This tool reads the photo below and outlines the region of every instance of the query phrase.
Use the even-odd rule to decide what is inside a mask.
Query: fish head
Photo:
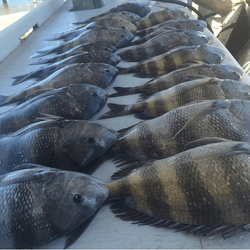
[[[244,71],[240,68],[227,64],[222,64],[218,65],[213,65],[211,69],[215,73],[218,78],[230,79],[235,80],[241,80],[244,74]]]
[[[62,233],[68,233],[81,224],[93,214],[103,203],[107,198],[109,194],[108,189],[103,182],[98,179],[85,174],[71,171],[58,171],[51,169],[53,170],[44,170],[52,172],[45,182],[44,187],[44,197],[46,197],[46,202],[44,209],[46,212],[51,223],[61,230]]]
[[[233,96],[234,99],[245,100],[250,100],[250,85],[246,83],[229,79],[225,79],[225,80],[222,79],[223,83],[222,81],[221,87],[226,95]]]
[[[117,68],[111,65],[103,63],[89,63],[88,66],[89,69],[95,73],[97,74],[95,75],[101,77],[101,82],[99,86],[99,87],[104,88],[108,87],[109,85],[113,83],[118,75],[119,72]]]
[[[198,52],[205,58],[207,62],[212,63],[220,63],[226,56],[225,52],[218,48],[217,47],[205,44],[206,45],[199,45],[197,48]]]
[[[129,22],[133,23],[140,20],[141,18],[140,16],[131,12],[126,11],[122,11],[117,13],[116,14],[116,18],[121,18],[121,19],[129,21]]]
[[[93,54],[95,54],[95,61],[97,62],[101,62],[109,64],[114,66],[118,64],[121,60],[121,57],[118,55],[117,54],[106,51],[99,51]]]
[[[82,119],[86,120],[88,119],[101,109],[102,109],[105,104],[106,104],[108,97],[108,92],[103,89],[93,85],[87,84],[73,84],[68,87],[67,96],[71,97],[72,98],[72,102],[71,107],[72,105],[75,110],[79,109],[83,109],[85,106],[86,108],[84,112],[83,111],[83,115]],[[78,104],[74,106],[74,103]]]
[[[117,48],[125,47],[127,45],[134,39],[135,35],[134,33],[129,30],[128,30],[121,28],[112,28],[114,29],[109,29],[109,34],[112,38],[113,42]]]
[[[106,43],[97,43],[93,44],[94,48],[93,51],[105,51],[113,53],[117,50],[116,47],[110,44]]]
[[[214,41],[213,40],[212,36],[208,35],[205,34],[205,33],[198,31],[184,31],[185,35],[189,38],[193,45],[204,44],[210,44]]]
[[[67,125],[61,130],[61,134],[60,147],[62,151],[66,153],[70,156],[72,160],[79,164],[79,168],[85,166],[98,157],[102,155],[117,141],[118,137],[117,132],[97,122],[94,122],[82,120],[76,120],[74,121],[69,121]]]
[[[191,29],[196,28],[194,29],[198,31],[202,31],[207,27],[207,23],[205,21],[196,19],[194,20],[190,20],[188,19],[190,21],[186,21],[187,19],[182,19],[182,22],[184,22],[186,27],[186,29]]]

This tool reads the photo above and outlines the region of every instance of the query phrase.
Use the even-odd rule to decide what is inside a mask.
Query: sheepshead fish
[[[46,91],[58,88],[65,87],[73,83],[76,84],[82,84],[90,82],[92,86],[93,85],[99,87],[104,88],[110,85],[116,78],[118,74],[118,70],[114,67],[110,65],[101,63],[92,63],[86,64],[80,63],[82,64],[73,64],[66,66],[52,74],[48,77],[43,80],[32,85],[27,87],[19,92],[8,96],[0,95],[0,106],[16,102],[22,102]]]
[[[31,58],[36,58],[52,53],[60,54],[65,52],[72,53],[70,52],[81,51],[87,51],[91,52],[102,51],[114,52],[117,50],[115,46],[109,44],[103,43],[97,43],[99,44],[93,43],[84,43],[86,44],[81,44],[77,46],[72,47],[69,45],[68,47],[63,44],[61,46],[55,47],[49,49],[37,51],[34,55],[31,56]]]
[[[0,239],[0,248],[5,249],[20,249],[37,248],[63,236],[67,236],[66,247],[75,242],[71,238],[78,238],[84,230],[82,228],[84,222],[96,212],[107,198],[109,193],[108,189],[103,182],[98,179],[85,174],[69,171],[60,171],[57,169],[48,168],[32,164],[26,164],[19,167],[19,170],[14,171],[0,177],[0,195],[2,203],[0,210]]]
[[[186,67],[181,68],[173,71],[156,79],[150,81],[142,85],[134,87],[113,87],[119,93],[115,93],[109,96],[111,97],[131,94],[138,93],[142,93],[140,97],[145,97],[153,94],[159,91],[167,89],[172,87],[180,83],[202,77],[202,76],[215,77],[225,79],[230,79],[239,81],[243,77],[244,71],[240,68],[231,65],[219,64],[212,64],[199,63],[195,64],[192,64]]]
[[[116,47],[116,48],[120,48],[125,46],[129,44],[129,42],[133,39],[135,35],[130,31],[125,29],[121,29],[110,27],[98,27],[100,28],[91,29],[84,33],[67,42],[53,48],[49,49],[50,52],[54,51],[55,52],[63,50],[68,50],[76,46],[85,44],[94,43],[105,43],[110,44]],[[36,52],[44,55],[44,52],[49,51],[47,50],[41,50]]]
[[[203,32],[187,30],[175,30],[171,31],[168,31],[161,34],[152,38],[146,42],[140,45],[135,46],[126,49],[118,53],[121,58],[126,61],[141,61],[161,54],[169,51],[174,48],[181,46],[187,46],[198,45],[211,44],[213,41],[212,37],[204,34]]]
[[[164,22],[159,24],[152,27],[141,30],[138,30],[136,33],[137,36],[142,37],[151,33],[159,29],[159,28],[172,29],[192,30],[203,31],[207,27],[207,23],[205,21],[196,19],[183,18],[181,19],[176,19],[168,20]]]
[[[140,113],[136,116],[142,119],[145,118],[152,118],[157,117],[166,113],[174,109],[196,101],[210,100],[214,100],[218,99],[222,100],[229,99],[233,99],[250,100],[250,85],[242,82],[226,79],[211,78],[207,77],[199,79],[182,83],[175,86],[166,90],[160,91],[151,96],[147,99],[143,101],[134,104],[128,105],[121,105],[113,103],[108,103],[108,107],[110,108],[110,111],[100,117],[101,119],[106,118],[114,117],[131,114]]]
[[[78,29],[71,30],[67,32],[61,33],[63,34],[56,35],[52,38],[46,40],[49,41],[58,40],[63,39],[64,41],[68,41],[76,37],[84,32],[86,32],[90,29],[109,26],[110,27],[120,28],[129,30],[133,33],[135,34],[137,30],[137,27],[133,24],[130,22],[120,18],[113,18],[107,17],[109,18],[102,18],[88,24],[88,25],[81,27],[76,28]]]
[[[160,23],[164,22],[168,20],[175,19],[188,18],[189,16],[188,14],[180,10],[176,9],[171,9],[173,10],[167,9],[163,9],[165,10],[161,10],[153,12],[152,12],[148,15],[140,20],[133,23],[137,26],[138,30],[139,30],[151,27]]]
[[[3,174],[9,172],[17,165],[25,163],[31,163],[44,165],[50,167],[59,168],[65,170],[79,171],[84,172],[88,164],[98,157],[105,153],[117,140],[117,133],[103,125],[98,123],[84,120],[65,120],[51,117],[49,121],[44,121],[32,124],[9,135],[0,139],[0,148],[2,153],[1,157],[0,173]]]
[[[59,116],[68,119],[82,119],[86,120],[88,119],[102,109],[106,102],[109,94],[104,90],[95,86],[86,84],[73,84],[66,87],[51,90],[37,96],[27,101],[4,113],[0,114],[0,135],[9,134],[7,133],[13,132],[37,121],[39,117],[48,116]]]
[[[51,58],[41,58],[36,62],[29,64],[32,65],[36,65],[50,63],[56,63],[62,61],[63,59],[71,57],[77,55],[82,55],[81,58],[81,63],[98,62],[102,63],[106,63],[114,66],[118,64],[121,60],[120,56],[117,55],[113,53],[106,51],[100,51],[92,52],[84,51],[86,52],[73,51],[75,52],[68,53],[64,53]]]
[[[124,220],[130,220],[143,225],[152,225],[158,227],[168,227],[198,235],[217,236],[230,237],[241,231],[249,231],[250,217],[249,209],[250,167],[250,147],[249,143],[239,142],[227,142],[223,143],[215,143],[195,148],[168,158],[147,163],[143,165],[128,175],[120,178],[108,184],[110,194],[109,199],[116,199],[111,207],[112,211],[119,217]]]
[[[31,78],[34,78],[40,81],[43,80],[59,70],[64,67],[68,65],[76,64],[80,64],[88,68],[91,66],[95,65],[96,67],[100,67],[102,71],[103,67],[100,65],[107,65],[109,64],[93,62],[83,64],[82,62],[81,64],[81,59],[84,58],[86,53],[81,53],[67,58],[66,58],[58,62],[45,66],[26,74],[13,77],[11,78],[15,79],[12,85],[16,85],[22,83],[22,82]],[[118,75],[118,70],[114,67],[111,65],[109,65],[109,73],[112,72],[116,72]],[[95,70],[98,71],[98,68]]]
[[[119,74],[136,73],[137,76],[144,75],[164,75],[170,72],[179,68],[183,64],[195,62],[199,61],[200,62],[204,62],[208,64],[214,64],[219,63],[226,57],[225,53],[221,50],[213,46],[205,44],[205,45],[186,46],[174,48],[169,51],[157,56],[151,58],[128,68],[117,67],[119,71]]]
[[[131,3],[127,2],[129,3],[122,4],[115,7],[99,15],[97,15],[86,20],[81,22],[82,23],[89,23],[101,18],[114,14],[121,12],[129,12],[133,14],[140,16],[138,17],[143,17],[147,15],[151,10],[152,9],[148,6],[140,3]]]
[[[131,23],[133,23],[141,19],[142,18],[138,15],[128,11],[121,11],[117,12],[111,13],[104,15],[106,16],[95,18],[97,17],[91,18],[93,19],[87,22],[86,21],[82,21],[74,23],[75,24],[79,24],[88,25],[88,23],[91,23],[96,21],[100,19],[106,18],[121,19],[125,20]]]
[[[190,142],[206,137],[215,137],[224,138],[229,140],[250,142],[249,124],[250,120],[250,101],[234,99],[230,100],[208,100],[189,104],[175,109],[163,115],[153,119],[145,121],[126,129],[118,132],[122,133],[117,141],[108,154],[122,164],[133,164],[137,161],[146,161],[152,159],[162,159],[184,151],[186,150],[186,145]]]
[[[130,46],[133,45],[138,45],[144,43],[154,37],[163,33],[164,32],[170,31],[178,29],[179,30],[194,30],[203,32],[205,27],[207,27],[202,24],[204,23],[199,24],[199,21],[201,20],[192,20],[194,21],[198,21],[196,22],[198,23],[193,23],[193,25],[189,25],[190,28],[187,27],[186,29],[181,28],[181,27],[181,25],[176,25],[176,27],[180,27],[180,28],[174,28],[174,25],[171,27],[167,25],[160,27],[153,32],[149,34],[144,36],[144,37],[139,38],[129,44]],[[177,20],[169,20],[172,21],[176,21],[176,23],[178,23]],[[204,22],[205,24],[205,21],[201,21]]]

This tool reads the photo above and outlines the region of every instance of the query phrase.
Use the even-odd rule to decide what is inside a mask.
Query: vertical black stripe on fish
[[[159,158],[162,154],[162,152],[158,149],[157,144],[158,144],[156,140],[157,140],[151,130],[150,125],[149,125],[145,122],[140,125],[139,134],[139,139],[138,137],[139,145],[140,149],[144,158],[147,159],[155,159]]]
[[[163,98],[159,99],[154,101],[154,105],[155,111],[152,113],[154,113],[158,116],[160,116],[165,113],[166,113],[165,110],[165,102]]]
[[[167,200],[168,198],[164,191],[164,188],[158,176],[158,173],[156,169],[152,166],[141,171],[142,185],[143,191],[144,189],[144,194],[147,195],[146,200],[147,205],[146,206],[146,210],[149,210],[148,209],[152,212],[152,216],[156,218],[162,218],[163,215],[166,219],[172,219],[170,213],[170,208],[168,204],[167,205]]]
[[[176,66],[175,57],[171,56],[166,56],[162,59],[164,62],[164,71],[166,74],[176,69]]]
[[[158,70],[158,65],[157,61],[153,60],[151,61],[149,61],[146,66],[145,69],[145,73],[152,74],[158,74],[159,68]]]
[[[248,162],[239,160],[240,155],[234,156],[236,155],[230,155],[230,157],[226,156],[220,156],[223,160],[223,164],[220,164],[222,167],[225,174],[225,178],[228,182],[229,184],[228,188],[229,187],[233,195],[233,198],[237,200],[239,209],[240,209],[246,218],[246,223],[249,222],[250,218],[250,197],[249,188],[250,178],[248,166],[250,161],[249,156],[248,157]],[[243,161],[245,165],[241,165]]]
[[[202,225],[214,225],[214,222],[216,222],[220,225],[225,225],[226,221],[225,220],[222,212],[219,207],[215,203],[213,198],[205,187],[202,179],[199,174],[198,165],[193,162],[189,162],[188,164],[183,164],[178,166],[176,172],[179,184],[185,194],[188,207],[189,214],[193,217],[195,224]]]

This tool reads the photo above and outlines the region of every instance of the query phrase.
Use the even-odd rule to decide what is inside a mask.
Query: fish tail
[[[121,74],[135,73],[139,71],[139,69],[135,67],[125,68],[120,67],[116,67],[118,70],[120,75]]]
[[[35,62],[28,65],[35,65],[44,64],[48,63],[48,59],[44,58],[39,58],[38,61]]]
[[[12,86],[17,85],[28,79],[30,76],[30,74],[26,74],[24,75],[23,75],[12,77],[12,79],[15,79],[12,84]]]
[[[120,75],[121,74],[125,74],[129,73],[128,70],[129,68],[116,67],[118,70]]]
[[[130,105],[122,105],[113,103],[109,103],[107,104],[110,109],[110,111],[109,111],[100,117],[99,119],[103,119],[116,117],[126,115],[131,114],[133,110],[132,111],[132,106]]]
[[[130,43],[129,45],[133,46],[134,45],[138,45],[143,43],[147,41],[147,39],[145,38],[140,38]]]
[[[3,106],[8,103],[9,96],[1,95],[0,96],[0,106]]]
[[[133,88],[129,87],[114,87],[114,88],[117,92],[118,93],[114,93],[110,95],[108,96],[110,97],[114,97],[128,95],[135,93],[133,90]]]

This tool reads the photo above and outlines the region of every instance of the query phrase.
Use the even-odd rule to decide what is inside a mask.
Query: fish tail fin
[[[99,119],[103,119],[116,117],[130,114],[132,113],[132,110],[131,105],[122,105],[113,103],[109,103],[107,104],[110,109],[110,111],[109,111],[100,117]]]
[[[120,75],[121,74],[125,74],[129,73],[128,70],[128,68],[116,67],[118,70]]]
[[[129,87],[114,87],[114,88],[117,92],[118,93],[114,93],[110,95],[108,96],[110,97],[114,97],[128,95],[135,93],[136,93],[133,88]]]
[[[139,95],[139,97],[142,101],[143,100],[147,99],[150,95],[151,94],[146,91],[142,93]]]
[[[0,106],[4,106],[4,105],[8,104],[8,102],[9,96],[1,95],[0,96]]]
[[[121,74],[135,73],[139,71],[140,70],[135,67],[125,68],[120,67],[116,67],[118,70],[120,75]]]
[[[48,59],[44,58],[39,58],[38,61],[34,62],[28,65],[33,65],[46,64],[48,61]]]
[[[30,74],[26,74],[24,75],[23,75],[12,77],[12,79],[15,79],[12,84],[12,86],[17,85],[21,83],[29,78]]]

